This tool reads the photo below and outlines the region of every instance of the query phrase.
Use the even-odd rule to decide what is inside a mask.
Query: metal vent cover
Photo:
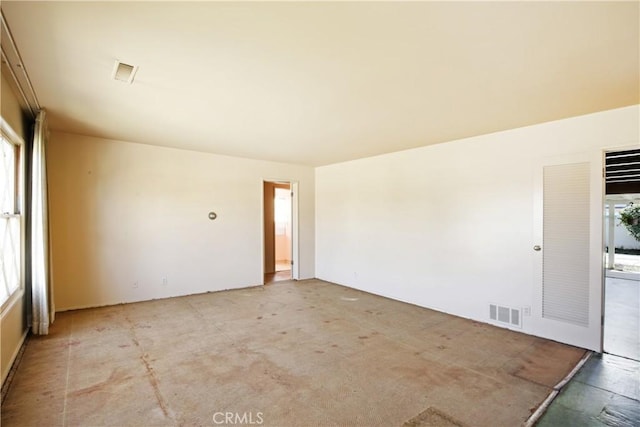
[[[519,308],[515,308],[503,306],[497,304],[489,303],[489,318],[494,321],[501,323],[506,324],[520,328],[522,327],[521,318],[521,311]]]

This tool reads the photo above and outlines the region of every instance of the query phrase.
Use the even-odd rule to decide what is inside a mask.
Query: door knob
[[[533,247],[534,251],[539,251],[541,250],[541,246],[540,245],[536,245],[534,246]]]

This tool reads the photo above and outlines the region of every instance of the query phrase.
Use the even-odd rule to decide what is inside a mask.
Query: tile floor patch
[[[640,400],[640,363],[635,361],[607,354],[595,355],[588,361],[580,372],[576,375],[575,380],[592,386],[624,396],[631,399]]]
[[[640,406],[639,402],[619,396],[616,398],[612,399],[611,403],[607,404],[599,416],[598,419],[608,426],[615,427],[634,427],[640,425]]]
[[[404,423],[403,427],[463,427],[463,424],[455,420],[450,416],[435,408],[431,407],[412,419]]]
[[[535,426],[540,427],[573,426],[592,426],[631,427],[640,426],[640,402],[636,399],[627,397],[619,393],[631,391],[636,387],[636,394],[640,380],[636,373],[640,367],[640,363],[604,354],[592,356],[579,372],[552,403],[546,412]]]

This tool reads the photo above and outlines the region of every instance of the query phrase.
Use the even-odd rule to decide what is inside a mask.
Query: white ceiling
[[[639,103],[639,2],[586,2],[473,2],[235,3],[191,2],[18,2],[3,0],[1,7],[42,106],[49,111],[52,129],[100,137],[292,163],[322,165],[467,137]],[[132,85],[110,79],[115,59],[140,66]]]

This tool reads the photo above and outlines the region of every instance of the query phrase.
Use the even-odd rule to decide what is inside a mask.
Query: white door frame
[[[629,145],[621,146],[602,150],[602,178],[603,188],[601,206],[601,222],[603,227],[602,236],[602,250],[604,255],[605,240],[604,237],[604,224],[605,214],[604,214],[606,195],[607,197],[606,188],[606,154],[609,153],[621,152],[631,150],[636,150],[639,148],[637,143]],[[605,264],[603,255],[602,268],[601,297],[601,323],[600,346],[599,354],[604,352],[605,327],[606,305],[605,291],[606,293],[606,271],[608,266]]]
[[[299,261],[299,202],[298,204],[299,196],[299,183],[296,181],[290,181],[292,214],[291,215],[291,228],[292,232],[291,241],[291,261],[292,259],[291,274],[293,280],[299,280],[300,276],[299,271],[300,262]]]

